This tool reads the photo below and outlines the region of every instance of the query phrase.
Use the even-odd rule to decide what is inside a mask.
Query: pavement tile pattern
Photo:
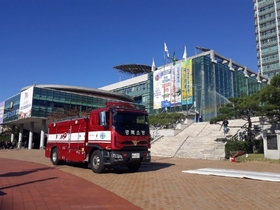
[[[0,158],[0,209],[3,210],[34,210],[32,209],[45,210],[92,209],[140,209],[140,208],[111,192],[86,180],[71,174],[52,167],[46,166],[42,164],[10,159]]]
[[[102,174],[95,174],[89,169],[80,164],[70,164],[59,166],[52,166],[50,160],[44,157],[44,150],[0,150],[0,210],[43,209],[144,209],[153,210],[192,209],[253,209],[280,209],[280,182],[274,182],[235,178],[182,173],[182,171],[203,168],[219,168],[280,173],[280,164],[254,162],[236,163],[227,161],[175,158],[153,157],[152,162],[141,167],[139,172],[131,173],[124,167],[117,167]]]

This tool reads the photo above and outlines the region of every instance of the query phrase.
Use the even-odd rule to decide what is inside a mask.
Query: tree
[[[248,135],[248,139],[252,144],[254,152],[256,147],[255,142],[252,136],[252,130],[251,128],[252,124],[251,120],[251,116],[255,115],[258,116],[265,116],[270,119],[270,123],[276,123],[280,121],[280,73],[272,78],[270,84],[256,93],[252,95],[239,98],[235,98],[229,99],[232,105],[228,104],[224,107],[220,109],[217,117],[210,120],[213,122],[221,121],[224,118],[243,118],[247,121]]]
[[[278,74],[272,78],[270,85],[269,85],[260,91],[258,93],[256,99],[259,101],[260,105],[260,110],[263,116],[265,116],[269,118],[272,124],[280,121],[280,74]]]

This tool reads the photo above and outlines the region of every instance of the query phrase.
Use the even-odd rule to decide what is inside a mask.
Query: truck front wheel
[[[100,173],[104,171],[105,167],[104,168],[103,158],[100,150],[96,150],[92,153],[91,158],[90,165],[93,172],[96,173]]]
[[[53,165],[58,165],[62,162],[59,160],[59,152],[57,148],[54,148],[51,153],[51,161]]]
[[[130,171],[134,172],[138,171],[139,167],[140,169],[141,163],[142,162],[136,162],[132,163],[128,163],[127,166]]]

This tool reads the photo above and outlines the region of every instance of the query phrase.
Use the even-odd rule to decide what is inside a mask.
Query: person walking
[[[223,127],[224,135],[227,134],[228,130],[228,125],[229,123],[227,119],[224,119],[222,124],[221,127]]]

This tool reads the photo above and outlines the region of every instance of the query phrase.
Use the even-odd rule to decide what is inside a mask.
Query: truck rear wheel
[[[51,157],[51,161],[53,165],[59,165],[61,162],[58,157],[59,157],[59,152],[57,148],[55,148],[52,150]]]
[[[105,167],[103,162],[103,158],[100,150],[96,150],[92,153],[91,158],[90,165],[93,172],[96,173],[100,173],[104,171]]]
[[[133,163],[128,163],[127,166],[129,170],[133,172],[138,171],[138,170],[141,166],[141,162],[135,162]]]

